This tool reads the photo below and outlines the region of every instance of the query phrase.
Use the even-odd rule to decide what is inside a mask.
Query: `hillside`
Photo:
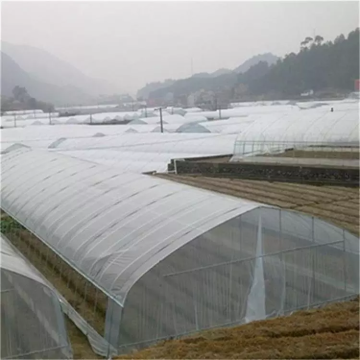
[[[181,101],[181,97],[185,97],[200,90],[204,90],[213,93],[212,97],[223,98],[223,102],[236,101],[243,99],[264,99],[273,100],[298,98],[303,93],[313,89],[316,96],[343,96],[354,90],[355,79],[359,79],[359,27],[346,36],[341,34],[333,41],[325,41],[319,34],[313,39],[309,36],[300,45],[299,52],[286,55],[283,59],[279,59],[271,54],[265,54],[253,57],[230,73],[218,76],[214,78],[210,76],[199,76],[177,81],[168,86],[151,92],[150,97],[161,103],[167,93],[172,93],[176,101]]]
[[[244,73],[248,71],[251,67],[259,63],[260,62],[265,62],[270,66],[276,63],[279,59],[278,57],[270,53],[264,53],[266,54],[262,54],[254,56],[246,61],[234,70],[234,72],[239,73]]]
[[[52,103],[56,105],[79,104],[83,104],[90,103],[93,98],[81,90],[71,85],[61,87],[36,80],[25,71],[10,57],[1,51],[1,94],[4,96],[11,96],[13,88],[18,85],[18,86],[25,87],[30,95],[40,100]]]
[[[228,74],[224,74],[216,77],[192,77],[187,79],[179,80],[170,86],[161,88],[150,93],[150,96],[155,99],[164,97],[168,93],[170,92],[174,94],[174,97],[178,97],[184,94],[189,94],[200,90],[213,91],[219,88],[230,87],[235,86],[237,82],[237,74],[233,72]]]
[[[233,71],[228,69],[222,68],[221,68],[212,73],[203,72],[194,74],[192,77],[193,78],[215,78],[215,77],[227,74],[229,74],[233,73]]]
[[[308,42],[302,42],[300,51],[297,54],[293,53],[289,54],[272,66],[268,68],[264,74],[255,81],[245,82],[248,85],[250,94],[278,94],[278,98],[296,95],[309,90],[319,91],[329,89],[347,91],[354,91],[354,81],[359,78],[359,27],[348,34],[347,38],[341,34],[333,41],[324,42],[324,40],[321,36],[317,36]]]
[[[207,90],[213,90],[219,87],[226,86],[232,86],[237,80],[237,74],[247,71],[250,67],[259,63],[260,62],[267,62],[269,66],[273,64],[280,58],[270,53],[257,55],[247,60],[242,64],[233,70],[223,68],[219,69],[212,73],[203,72],[197,73],[190,77],[191,78],[176,80],[167,80],[163,82],[155,82],[148,84],[138,91],[138,97],[148,98],[150,95],[155,98],[162,97],[169,92],[173,92],[175,96],[180,96],[183,92],[187,93],[197,91],[202,89]]]
[[[11,44],[6,42],[1,42],[2,51],[12,58],[18,65],[34,79],[42,82],[62,87],[66,87],[66,86],[79,88],[80,90],[93,96],[97,96],[101,94],[111,94],[117,91],[114,86],[104,81],[88,77],[79,70],[67,62],[60,59],[46,51],[32,46]]]
[[[175,80],[169,79],[166,80],[162,82],[152,82],[147,84],[137,92],[137,97],[140,98],[147,99],[149,96],[151,92],[168,87],[175,83]]]

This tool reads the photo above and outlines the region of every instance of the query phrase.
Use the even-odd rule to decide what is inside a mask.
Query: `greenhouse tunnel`
[[[48,285],[42,277],[12,246],[6,237],[2,233],[0,237],[1,245],[1,359],[72,359],[72,351],[67,334],[64,317],[56,292]]]
[[[61,154],[16,147],[2,156],[2,209],[31,232],[108,297],[103,337],[122,354],[158,341],[216,327],[235,325],[289,313],[298,309],[308,308],[354,296],[359,293],[359,240],[357,236],[320,219],[302,214],[207,191],[145,175],[127,173],[117,169],[69,157]]]

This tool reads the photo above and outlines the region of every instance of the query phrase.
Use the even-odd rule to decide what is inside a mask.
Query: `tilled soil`
[[[315,216],[344,228],[353,233],[359,236],[359,188],[354,188],[331,186],[317,186],[292,183],[274,182],[235,179],[187,175],[162,174],[157,176],[167,179],[202,188],[250,200],[287,209],[291,209]]]

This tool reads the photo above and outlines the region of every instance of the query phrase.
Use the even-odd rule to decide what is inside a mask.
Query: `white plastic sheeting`
[[[239,134],[236,141],[234,153],[237,156],[245,155],[251,153],[261,153],[265,152],[270,148],[274,150],[281,149],[283,145],[287,147],[290,147],[300,143],[304,146],[320,144],[348,144],[359,145],[359,111],[353,110],[351,111],[324,112],[316,111],[303,111],[299,112],[295,115],[285,114],[281,116],[263,116],[244,127],[239,128]]]
[[[182,125],[177,129],[176,130],[177,133],[211,133],[211,131],[206,127],[201,124],[195,123],[188,123]]]
[[[113,330],[104,334],[110,343],[121,352],[144,346],[162,339],[218,326],[242,323],[255,318],[274,316],[354,295],[359,292],[359,239],[346,231],[312,217],[206,191],[144,175],[134,174],[52,153],[25,149],[18,149],[1,156],[2,174],[2,208],[36,235],[83,275],[110,296],[105,327]],[[250,301],[263,296],[260,302]]]
[[[127,272],[129,266],[137,263],[143,267],[148,262],[150,266],[169,251],[170,244],[176,245],[176,239],[180,236],[179,246],[184,241],[200,234],[230,218],[259,205],[250,202],[233,199],[182,185],[141,175],[115,171],[109,168],[51,153],[24,149],[19,149],[2,156],[2,208],[55,249],[90,278],[100,284],[102,288],[115,295],[122,303],[131,282],[137,278]],[[146,248],[153,249],[148,253],[142,251]],[[101,221],[106,221],[106,226],[101,225]],[[115,228],[109,225],[114,221]],[[119,243],[114,239],[123,239]],[[132,242],[138,246],[129,246]]]
[[[3,114],[8,115],[19,115],[34,114],[39,114],[43,113],[43,110],[39,109],[35,109],[33,110],[21,110],[7,111]]]
[[[101,164],[118,167],[124,171],[139,173],[146,172],[166,172],[169,164],[172,159],[178,159],[224,155],[232,155],[236,135],[227,135],[229,136],[206,134],[164,134],[154,133],[152,134],[128,134],[117,136],[109,136],[98,138],[87,138],[67,139],[52,146],[53,150],[69,156]]]
[[[291,105],[280,105],[278,106],[253,106],[243,107],[228,109],[223,109],[215,111],[208,111],[198,112],[197,115],[201,115],[206,117],[208,119],[212,119],[216,120],[220,119],[224,119],[232,117],[246,116],[254,114],[266,114],[271,115],[269,114],[290,113],[294,113],[300,111],[299,107]]]
[[[80,106],[82,105],[77,106],[59,107],[56,108],[57,111],[61,111],[80,110],[94,110],[107,109],[107,108],[111,109],[115,108],[119,106],[119,104],[105,104],[103,105],[88,105]]]
[[[163,117],[163,123],[170,124],[180,124],[186,122],[186,118],[182,116],[177,114],[169,115],[163,114],[162,119]],[[159,124],[160,122],[160,115],[156,116],[150,117],[144,117],[139,119],[139,123],[141,122],[140,121],[146,124]],[[134,120],[129,123],[129,125],[131,125],[137,123],[137,122],[138,121]]]
[[[7,271],[12,272],[25,277],[29,279],[37,282],[47,287],[48,286],[42,276],[37,272],[36,273],[30,264],[18,253],[6,238],[3,234],[0,234],[1,248],[0,246],[1,261],[0,268]],[[52,292],[51,287],[48,291]]]
[[[168,153],[140,152],[136,151],[132,152],[128,151],[104,150],[79,150],[75,151],[71,151],[59,152],[59,153],[76,158],[89,161],[100,164],[120,168],[122,171],[139,173],[154,172],[167,172],[168,169],[168,165],[172,159],[181,159],[188,158],[205,157],[210,155],[205,153],[201,154],[185,153]]]
[[[10,243],[2,233],[0,237],[1,247],[1,314],[1,330],[2,334],[1,359],[16,358],[50,358],[72,359],[72,354],[71,346],[68,340],[64,317],[59,300],[56,292],[43,278]]]
[[[197,107],[193,107],[189,108],[185,108],[184,111],[187,113],[195,113],[202,112],[202,109]]]
[[[123,151],[156,152],[159,153],[184,153],[217,155],[232,154],[236,135],[202,134],[164,134],[153,133],[149,134],[135,134],[117,135],[98,138],[70,138],[60,144],[57,148],[59,151],[70,150],[101,149],[117,149]]]

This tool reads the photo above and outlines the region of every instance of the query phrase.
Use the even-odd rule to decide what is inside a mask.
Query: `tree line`
[[[359,27],[346,36],[340,35],[333,41],[325,41],[320,34],[313,38],[308,36],[301,42],[298,53],[290,53],[271,66],[266,62],[262,61],[251,67],[248,71],[238,74],[234,73],[223,75],[209,79],[190,78],[177,81],[169,86],[151,92],[150,97],[156,99],[163,98],[167,93],[172,92],[175,99],[179,96],[188,95],[199,90],[214,91],[220,99],[223,94],[230,100],[238,100],[242,98],[256,98],[260,96],[276,99],[283,99],[297,97],[302,93],[311,90],[316,92],[327,90],[340,93],[354,91],[355,80],[359,78]]]
[[[324,43],[324,38],[318,35],[314,39],[308,36],[300,45],[300,50],[298,54],[290,53],[271,67],[260,63],[248,71],[261,76],[253,76],[249,78],[249,74],[242,74],[239,78],[239,83],[243,82],[248,85],[248,90],[250,94],[258,95],[256,94],[276,93],[282,96],[287,96],[298,95],[308,90],[319,91],[325,89],[331,89],[347,91],[353,91],[355,80],[359,78],[359,28],[349,33],[347,38],[343,35],[338,36],[333,42],[329,41]]]
[[[39,109],[45,112],[50,112],[54,111],[54,105],[46,102],[40,101],[29,95],[25,87],[15,86],[12,91],[12,97],[1,97],[1,112],[11,111],[16,110],[34,110]]]

